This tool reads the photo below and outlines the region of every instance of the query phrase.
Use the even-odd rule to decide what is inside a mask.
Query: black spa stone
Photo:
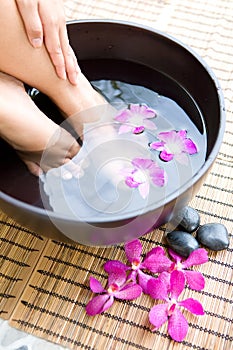
[[[181,231],[171,231],[173,232],[169,232],[166,236],[167,242],[170,248],[180,255],[185,257],[189,256],[191,252],[199,248],[199,244],[197,240],[189,233]]]
[[[191,233],[198,229],[198,228],[200,224],[200,216],[198,212],[193,208],[189,206],[186,206],[178,212],[178,214],[176,220],[179,224],[179,228],[180,227],[185,231]]]
[[[199,242],[206,247],[212,250],[217,251],[225,249],[229,246],[229,237],[228,232],[226,228],[223,224],[217,223],[209,223],[201,226],[197,231],[197,235],[196,237]]]

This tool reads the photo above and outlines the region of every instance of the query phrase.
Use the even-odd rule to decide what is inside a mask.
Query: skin
[[[44,42],[44,44],[49,54],[51,60],[55,68],[57,75],[62,79],[68,78],[72,84],[77,84],[77,75],[79,70],[76,58],[72,49],[69,43],[66,27],[66,22],[63,4],[63,0],[15,0],[19,12],[22,19],[27,36],[29,41],[34,48],[40,48]]]
[[[93,121],[93,115],[84,111],[106,103],[103,99],[92,87],[80,70],[76,71],[77,66],[68,63],[65,52],[62,55],[66,66],[58,62],[62,62],[61,55],[55,50],[48,51],[49,40],[45,38],[45,43],[35,49],[31,43],[29,36],[25,29],[23,5],[24,1],[17,1],[1,0],[0,5],[0,122],[0,136],[17,150],[30,171],[35,175],[39,175],[42,170],[47,171],[50,167],[59,165],[69,162],[78,151],[80,147],[76,141],[70,134],[60,130],[59,126],[53,122],[38,109],[24,90],[23,82],[36,88],[47,95],[59,108],[65,117],[72,116],[71,121],[72,125],[78,134],[82,136],[83,123]],[[53,165],[46,164],[45,168],[41,168],[40,159],[38,155],[42,153],[51,139],[56,143],[56,147],[52,157],[57,157],[57,161],[53,161]],[[38,4],[46,1],[34,1]],[[46,25],[43,30],[46,36]],[[75,80],[71,80],[75,74]]]

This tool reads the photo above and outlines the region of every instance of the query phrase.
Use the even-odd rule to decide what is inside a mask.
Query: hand
[[[75,55],[69,43],[66,26],[66,22],[62,0],[15,0],[20,14],[22,18],[28,38],[32,46],[36,48],[41,48],[43,41],[59,78],[64,79],[68,78],[71,83],[75,85],[77,84],[77,76],[79,69]]]

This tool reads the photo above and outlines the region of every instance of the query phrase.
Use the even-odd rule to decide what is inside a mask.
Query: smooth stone
[[[227,229],[223,224],[217,223],[210,223],[202,225],[197,231],[196,239],[203,245],[212,250],[217,251],[225,249],[229,246],[229,237]]]
[[[174,219],[178,222],[179,226],[180,227],[184,230],[190,233],[191,233],[197,230],[200,225],[200,216],[198,212],[193,208],[189,206],[186,206],[178,212],[177,217]]]
[[[187,257],[189,256],[191,252],[199,248],[199,244],[197,240],[189,233],[181,231],[172,231],[167,234],[166,237],[169,247],[173,250],[178,254],[182,256]]]

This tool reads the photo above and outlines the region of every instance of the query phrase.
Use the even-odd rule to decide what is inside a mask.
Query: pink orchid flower
[[[132,283],[137,283],[141,286],[144,293],[147,293],[147,285],[148,281],[152,278],[152,276],[142,271],[145,270],[152,272],[155,270],[155,267],[158,263],[158,258],[160,250],[160,247],[153,248],[152,250],[148,252],[144,260],[143,260],[141,256],[142,252],[142,245],[139,240],[135,240],[125,244],[125,253],[128,260],[130,264],[130,266],[121,262],[117,260],[108,261],[104,266],[105,271],[109,273],[113,271],[117,268],[121,269],[125,271],[130,271],[128,278],[130,280],[134,282]],[[168,269],[171,264],[171,261],[169,259],[169,264],[167,267]],[[160,272],[163,272],[162,268]]]
[[[175,270],[179,271],[183,274],[188,285],[191,289],[196,290],[200,290],[204,289],[205,283],[204,277],[201,272],[190,270],[186,270],[193,266],[204,264],[208,261],[208,253],[203,247],[193,251],[186,260],[180,256],[170,249],[169,250],[170,256],[176,261],[171,261],[165,254],[165,250],[161,247],[157,247],[156,256],[155,254],[153,258],[154,264],[151,268],[151,272],[155,273],[159,273],[163,272],[170,273]]]
[[[167,181],[167,174],[156,162],[151,159],[143,158],[134,158],[132,161],[133,168],[125,168],[121,170],[121,175],[125,176],[125,182],[128,187],[133,188],[138,188],[141,196],[145,199],[149,195],[150,181],[154,186],[162,187],[166,185]]]
[[[90,287],[93,292],[100,294],[91,299],[86,306],[86,311],[88,315],[92,316],[103,312],[110,308],[113,303],[115,298],[118,299],[131,300],[135,299],[140,296],[142,292],[142,288],[138,285],[127,280],[127,276],[125,271],[121,268],[115,267],[109,274],[108,281],[108,285],[107,289],[104,289],[100,282],[96,279],[90,276]]]
[[[182,260],[185,258],[181,256],[180,256],[173,251],[169,249],[169,253],[172,257],[175,260],[170,267],[170,271],[172,271],[177,270],[182,272],[189,287],[194,290],[200,290],[204,289],[205,284],[205,280],[201,272],[196,271],[192,270],[186,270],[189,268],[193,266],[200,265],[205,263],[208,262],[208,253],[204,248],[200,248],[198,249],[193,251],[186,260]]]
[[[197,147],[193,141],[189,138],[187,138],[187,130],[174,131],[176,130],[170,130],[172,131],[160,132],[157,136],[160,141],[151,143],[150,148],[160,151],[160,157],[163,161],[168,162],[173,159],[177,160],[180,164],[188,164],[188,155],[192,155],[197,153]]]
[[[121,111],[119,113],[115,118],[118,122],[123,123],[122,124],[119,129],[119,134],[121,134],[131,132],[134,134],[138,134],[142,133],[145,129],[155,130],[157,128],[153,121],[149,120],[152,118],[155,118],[157,114],[156,115],[156,111],[150,108],[146,105],[132,104],[130,104],[129,108]]]
[[[150,295],[153,299],[157,299],[164,300],[166,303],[153,306],[149,313],[149,319],[154,328],[153,330],[156,330],[168,321],[168,332],[172,339],[176,341],[181,342],[185,337],[188,331],[188,323],[186,319],[180,311],[179,307],[183,307],[192,313],[196,315],[204,315],[204,311],[202,306],[200,302],[192,298],[189,298],[181,301],[177,301],[185,286],[185,279],[184,274],[180,271],[176,270],[171,273],[170,280],[170,288],[159,278],[155,279],[153,278],[148,281],[148,291]]]

